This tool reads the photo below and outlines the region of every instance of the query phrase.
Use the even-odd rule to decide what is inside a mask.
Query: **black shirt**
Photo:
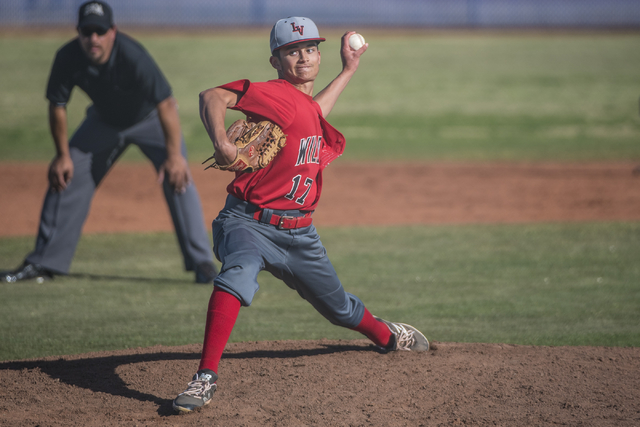
[[[77,37],[59,49],[56,55],[49,78],[46,97],[51,102],[57,105],[66,105],[70,98],[73,87],[78,86],[89,96],[101,118],[109,124],[119,127],[128,127],[142,120],[162,101],[171,96],[171,89],[166,79],[155,62],[143,46],[125,34],[117,32],[113,48],[108,62],[98,66],[91,63],[85,55]]]

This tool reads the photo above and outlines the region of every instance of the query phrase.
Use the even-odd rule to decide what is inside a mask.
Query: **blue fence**
[[[330,26],[354,25],[369,26],[444,28],[449,27],[465,28],[544,27],[584,28],[640,28],[640,0],[312,0],[111,0],[116,23],[125,26],[215,27],[244,25],[261,26],[271,26],[277,19],[288,16],[309,16],[319,25]],[[75,25],[77,9],[84,0],[0,0],[0,27],[56,26],[67,27]]]

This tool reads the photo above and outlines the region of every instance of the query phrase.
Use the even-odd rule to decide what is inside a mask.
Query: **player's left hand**
[[[176,193],[183,194],[186,190],[187,186],[191,184],[192,178],[186,159],[180,155],[175,157],[169,157],[160,168],[158,172],[158,182],[163,183],[166,174],[169,183]]]
[[[357,32],[355,31],[348,31],[342,36],[341,43],[341,52],[340,52],[343,68],[345,70],[352,70],[354,71],[358,68],[360,56],[368,49],[368,43],[365,43],[361,48],[357,50],[353,50],[349,45],[349,37]]]

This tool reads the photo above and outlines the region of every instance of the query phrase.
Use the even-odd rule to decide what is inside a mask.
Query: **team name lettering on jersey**
[[[301,139],[299,148],[299,152],[297,160],[295,166],[311,163],[319,164],[319,153],[321,145],[322,140],[322,136],[312,136],[305,138]]]

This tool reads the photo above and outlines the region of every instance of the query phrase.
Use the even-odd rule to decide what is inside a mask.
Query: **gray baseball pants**
[[[282,281],[312,305],[318,312],[335,325],[351,328],[358,326],[364,316],[364,305],[360,299],[344,290],[321,242],[314,225],[298,229],[282,230],[272,225],[263,223],[252,218],[257,206],[228,195],[225,206],[212,225],[215,255],[222,263],[220,274],[214,280],[214,285],[237,297],[244,306],[249,306],[259,288],[257,277],[261,270],[266,270]],[[298,211],[288,211],[285,215],[302,216]],[[284,215],[283,211],[272,211],[278,215]]]
[[[26,257],[27,262],[38,264],[55,273],[67,275],[96,189],[115,162],[130,144],[136,144],[158,171],[167,156],[164,134],[156,110],[140,122],[126,129],[118,129],[102,121],[93,107],[89,107],[85,119],[69,142],[71,159],[74,165],[74,175],[66,189],[61,192],[47,191],[42,210],[35,250]],[[193,271],[199,263],[213,261],[212,249],[204,223],[200,199],[194,184],[188,186],[185,193],[176,195],[165,177],[163,188],[187,271]],[[186,146],[182,140],[182,152],[186,159]]]

